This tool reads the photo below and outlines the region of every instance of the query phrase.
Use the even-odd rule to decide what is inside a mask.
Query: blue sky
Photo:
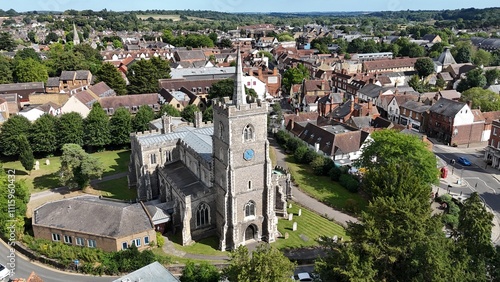
[[[12,8],[18,11],[45,10],[58,10],[60,11],[70,9],[82,10],[87,9],[97,10],[106,9],[115,11],[132,10],[160,9],[165,10],[185,9],[202,10],[211,10],[225,12],[291,12],[330,11],[376,11],[399,10],[434,10],[464,8],[481,8],[499,6],[497,0],[476,0],[472,1],[456,0],[380,0],[344,1],[338,0],[334,1],[322,0],[266,0],[268,1],[256,0],[251,1],[245,0],[186,0],[182,1],[154,0],[85,0],[26,0],[8,1],[4,0],[0,2],[0,9],[7,10]]]

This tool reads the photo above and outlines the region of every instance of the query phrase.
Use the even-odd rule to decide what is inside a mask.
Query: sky
[[[295,12],[340,11],[381,11],[416,10],[435,10],[465,8],[480,8],[500,6],[497,0],[476,0],[472,1],[458,0],[360,0],[356,1],[330,0],[250,0],[186,0],[182,1],[160,0],[84,0],[20,0],[14,1],[0,0],[0,9],[7,10],[12,8],[17,11],[50,10],[61,11],[70,9],[81,10],[101,10],[105,8],[113,11],[158,9],[165,10],[208,10],[224,12]]]

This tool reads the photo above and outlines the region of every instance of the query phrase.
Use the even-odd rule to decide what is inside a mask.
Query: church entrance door
[[[252,240],[254,240],[256,238],[256,234],[257,232],[256,228],[253,224],[248,226],[245,232],[245,241]]]

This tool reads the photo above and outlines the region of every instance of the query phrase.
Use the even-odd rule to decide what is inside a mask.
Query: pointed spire
[[[77,31],[76,26],[77,25],[73,24],[73,44],[76,45],[80,44],[80,41],[79,36]]]
[[[242,61],[241,56],[240,48],[238,46],[237,53],[236,74],[236,76],[234,80],[234,91],[232,99],[234,105],[239,105],[246,104],[246,97],[244,84],[243,79]]]

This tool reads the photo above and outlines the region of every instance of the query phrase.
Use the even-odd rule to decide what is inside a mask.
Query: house
[[[3,98],[0,98],[0,123],[2,123],[8,119],[9,117],[9,107],[7,102],[8,101]]]
[[[30,104],[39,104],[39,105],[48,103],[50,102],[60,106],[67,102],[67,101],[70,97],[70,95],[66,93],[66,94],[60,93],[62,94],[46,94],[38,93],[36,94],[32,94],[29,96],[30,102]]]
[[[93,104],[98,101],[99,97],[92,92],[88,90],[84,90],[70,97],[66,102],[61,108],[61,114],[72,112],[76,112],[80,114],[85,119],[89,113],[91,109]]]
[[[45,92],[48,93],[61,93],[61,87],[60,78],[58,77],[49,77],[47,82],[45,86]]]
[[[56,116],[60,114],[61,113],[60,106],[54,103],[50,102],[49,102],[42,105],[38,105],[34,104],[23,108],[19,113],[19,115],[25,116],[29,121],[33,122],[39,118],[41,116],[45,114],[50,114],[48,115]]]
[[[470,102],[468,104],[444,98],[441,98],[429,108],[429,112],[427,126],[426,130],[427,136],[438,139],[446,144],[455,145],[468,144],[481,141],[484,127],[484,120],[482,121],[474,122],[475,117],[470,107]]]
[[[329,94],[324,96],[318,100],[318,111],[321,116],[326,116],[329,114],[336,108],[341,104],[343,103],[344,95],[343,93],[331,93]]]
[[[358,98],[354,98],[350,97],[352,98],[348,100],[339,106],[327,116],[328,119],[339,122],[343,123],[350,119],[352,115],[353,116],[358,116],[357,113],[359,113],[361,110],[363,106],[362,105],[358,103]]]
[[[209,79],[197,80],[175,79],[159,79],[159,85],[160,89],[166,89],[170,92],[179,91],[184,87],[193,93],[199,96],[203,99],[207,97],[208,94],[213,83],[220,81],[222,79]]]
[[[426,41],[430,43],[438,43],[442,42],[442,40],[440,36],[435,34],[427,34],[422,37],[422,40]]]
[[[185,51],[178,50],[174,52],[174,56],[175,62],[188,62],[192,64],[193,62],[200,61],[206,62],[207,58],[202,50],[185,50]]]
[[[44,84],[43,82],[28,82],[26,83],[20,83],[4,84],[0,84],[0,94],[10,94],[15,93],[24,98],[25,96],[28,100],[21,100],[20,102],[24,107],[24,103],[29,102],[29,98],[28,98],[30,94],[37,93],[44,93],[45,89]]]
[[[387,103],[387,108],[383,109],[386,115],[387,119],[396,123],[400,123],[400,119],[401,111],[400,106],[406,102],[409,101],[414,101],[418,99],[418,97],[416,96],[404,94],[396,94],[392,95],[383,95],[380,97],[389,96],[389,99]]]
[[[275,46],[278,44],[278,40],[276,38],[272,37],[262,37],[258,39],[255,45],[256,48],[266,48]]]
[[[412,100],[408,100],[400,105],[400,110],[399,123],[403,125],[409,126],[413,130],[420,132],[425,132],[425,121],[427,113],[431,106],[430,105],[426,105],[420,102]]]
[[[352,116],[346,123],[348,125],[370,133],[376,130],[385,129],[389,129],[394,128],[394,124],[390,121],[386,119],[379,117],[375,117],[375,118],[368,116],[364,116],[356,117]]]
[[[465,74],[471,70],[475,69],[477,67],[470,63],[464,63],[462,64],[451,64],[446,67],[443,67],[443,72],[448,72],[454,80],[458,80],[459,79]]]
[[[358,99],[361,101],[367,102],[370,101],[375,102],[378,98],[378,97],[384,93],[384,88],[378,85],[374,84],[368,84],[363,87],[357,91]],[[393,92],[389,93],[392,94],[392,93]]]
[[[122,107],[128,110],[131,114],[135,114],[141,106],[146,105],[150,107],[154,112],[158,112],[160,109],[158,94],[154,93],[150,94],[140,94],[130,95],[116,96],[104,97],[99,100],[99,102],[104,111],[110,116],[114,114],[117,109]]]
[[[331,92],[331,88],[329,82],[324,80],[306,80],[304,79],[302,83],[301,92],[299,95],[298,103],[301,110],[305,112],[305,106],[312,103],[316,103],[318,99],[325,96]]]
[[[76,71],[62,71],[59,80],[59,87],[60,91],[66,92],[70,92],[78,88],[83,89],[90,85],[92,80],[92,75],[90,71],[86,70],[80,70]],[[51,81],[51,85],[55,84],[55,81]],[[56,88],[55,86],[51,88]],[[55,92],[50,92],[53,93]]]
[[[489,112],[483,112],[481,113],[485,123],[484,124],[484,128],[483,132],[482,141],[486,141],[489,140],[490,136],[491,136],[492,124],[494,120],[496,120],[500,119],[500,111],[491,111]]]
[[[112,252],[122,250],[134,245],[139,249],[147,249],[151,241],[156,240],[156,232],[143,202],[132,204],[108,200],[93,196],[82,196],[47,203],[34,210],[32,221],[34,237],[70,245],[101,249],[108,252]]]
[[[491,125],[491,129],[487,147],[485,149],[484,160],[488,163],[494,168],[500,170],[500,120],[494,120]]]
[[[417,59],[418,58],[399,58],[395,59],[386,59],[370,61],[363,61],[363,72],[369,73],[378,72],[395,72],[414,71],[414,65]]]
[[[437,91],[435,98],[433,99],[438,100],[442,98],[446,98],[446,99],[458,101],[460,99],[461,95],[461,93],[455,90],[442,90],[438,92]]]
[[[138,281],[143,282],[155,282],[159,281],[168,282],[179,282],[179,280],[161,264],[156,261],[135,271],[130,273],[115,280],[112,282],[134,282]]]
[[[9,115],[17,115],[17,114],[22,107],[19,101],[19,97],[16,93],[12,93],[10,94],[0,94],[0,98],[6,101]]]

